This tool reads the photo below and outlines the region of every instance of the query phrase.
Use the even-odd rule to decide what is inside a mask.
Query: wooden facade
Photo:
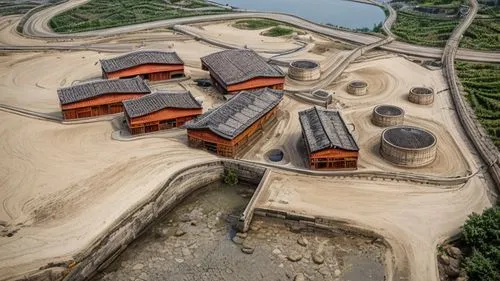
[[[229,85],[225,85],[223,81],[215,76],[208,66],[202,65],[202,69],[210,72],[210,77],[214,87],[223,94],[236,94],[241,91],[248,90],[255,90],[259,89],[268,88],[278,90],[284,90],[285,77],[256,77],[242,82]]]
[[[359,152],[357,151],[351,151],[335,148],[327,149],[309,154],[308,161],[309,159],[309,165],[311,169],[324,170],[352,169],[356,169]]]
[[[131,93],[127,94],[123,94],[108,94],[95,97],[90,99],[67,104],[61,106],[63,117],[66,120],[95,117],[103,115],[114,114],[118,113],[123,112],[123,106],[122,101],[137,98],[142,96],[144,94]]]
[[[159,64],[148,64],[144,65],[135,66],[130,68],[120,70],[113,72],[106,72],[103,68],[103,78],[108,79],[116,79],[129,78],[139,76],[144,79],[152,81],[156,81],[167,80],[174,78],[179,78],[184,77],[184,65],[182,64],[165,65]]]
[[[359,155],[359,148],[354,138],[347,127],[345,122],[338,111],[331,111],[315,107],[299,112],[299,118],[302,128],[302,133],[307,152],[308,164],[311,169],[326,170],[357,169],[357,163]]]
[[[232,139],[227,139],[222,137],[207,129],[188,129],[188,140],[191,147],[199,148],[225,157],[235,158],[262,130],[265,125],[276,117],[277,105],[274,108],[259,119],[241,133]]]
[[[202,114],[202,109],[187,109],[171,108],[167,108],[162,110],[143,116],[132,118],[126,113],[125,114],[129,130],[132,135],[147,133],[168,129],[184,126],[183,125],[187,122],[191,120],[197,116]]]

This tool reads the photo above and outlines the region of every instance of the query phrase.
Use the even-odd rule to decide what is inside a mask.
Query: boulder
[[[460,263],[457,259],[451,258],[450,259],[450,263],[449,265],[444,267],[445,274],[452,278],[455,278],[459,276],[460,274]]]
[[[297,240],[297,243],[302,246],[305,247],[308,245],[308,240],[305,238],[301,236],[301,238],[300,236]]]
[[[175,236],[178,237],[182,236],[187,233],[183,230],[181,229],[179,229],[175,232]]]
[[[450,264],[450,259],[448,255],[444,254],[439,254],[438,257],[439,262],[444,265],[446,265],[446,266]]]
[[[300,261],[303,257],[302,254],[295,252],[291,252],[293,253],[290,253],[287,257],[288,260],[294,262]]]
[[[299,272],[296,276],[295,274],[294,281],[304,281],[306,280],[304,274],[300,273]]]
[[[324,257],[321,255],[317,253],[313,255],[312,258],[313,262],[317,264],[323,264],[324,262]]]
[[[232,239],[233,243],[234,243],[238,245],[239,245],[243,244],[244,240],[238,236],[234,236]]]
[[[241,250],[243,253],[248,254],[253,254],[254,250],[254,248],[253,247],[245,246],[246,247],[242,247]]]
[[[446,250],[446,251],[448,254],[450,256],[456,259],[461,259],[462,257],[462,253],[460,249],[456,247],[448,247]]]
[[[237,235],[235,236],[237,236],[243,239],[247,238],[248,234],[246,233],[239,232],[235,234]]]

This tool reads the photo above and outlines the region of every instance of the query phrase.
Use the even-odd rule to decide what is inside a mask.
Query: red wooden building
[[[279,90],[284,89],[285,76],[283,72],[279,67],[268,64],[266,60],[253,51],[246,49],[235,49],[231,50],[227,50],[215,53],[201,58],[202,70],[209,70],[213,84],[218,90],[224,94],[234,94],[240,91],[263,88],[269,88]]]
[[[129,130],[132,135],[151,132],[183,126],[184,123],[202,114],[202,107],[200,103],[194,99],[190,92],[156,92],[137,99],[129,100],[123,102],[125,116]]]
[[[137,98],[150,93],[149,86],[139,77],[130,79],[114,80],[98,80],[84,83],[73,86],[58,89],[57,91],[64,120],[72,119],[93,117],[102,115],[118,113],[123,111],[122,101]]]
[[[345,122],[338,111],[325,110],[316,107],[299,112],[299,118],[302,128],[303,136],[308,154],[308,161],[311,169],[331,170],[342,169],[356,169],[359,152],[359,148],[354,138],[347,127]]]
[[[266,88],[264,89],[249,91],[243,91],[219,107],[202,115],[194,120],[188,122],[185,126],[188,132],[189,145],[193,147],[204,149],[222,156],[234,158],[256,138],[258,132],[264,128],[262,127],[276,116],[277,107],[283,97],[283,92]]]
[[[144,79],[147,79],[151,81],[166,80],[176,78],[184,77],[184,63],[175,52],[147,51],[137,51],[113,58],[100,61],[102,70],[103,78],[111,79],[132,77],[139,76]]]

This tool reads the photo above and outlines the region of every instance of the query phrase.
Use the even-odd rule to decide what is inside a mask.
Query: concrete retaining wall
[[[225,169],[233,169],[237,171],[240,180],[252,183],[259,184],[267,168],[229,160],[218,160],[190,166],[174,174],[165,182],[164,186],[133,210],[128,213],[98,241],[74,257],[76,264],[65,277],[63,281],[77,281],[86,280],[100,270],[106,267],[134,240],[152,223],[160,216],[171,210],[187,196],[196,190],[222,178]],[[56,275],[45,272],[35,272],[30,276],[18,280],[27,280],[46,281],[61,280]],[[249,226],[252,215],[243,220]],[[52,270],[61,270],[60,266]],[[251,201],[256,201],[253,197]]]

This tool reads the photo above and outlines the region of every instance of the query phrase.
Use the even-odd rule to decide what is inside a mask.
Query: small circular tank
[[[403,109],[399,107],[391,105],[379,105],[374,108],[372,115],[372,123],[377,126],[382,127],[388,127],[392,126],[401,125],[404,123],[404,115],[405,113]]]
[[[434,92],[432,88],[422,87],[414,87],[410,89],[408,99],[411,102],[416,104],[427,105],[432,104],[434,100]]]
[[[359,80],[355,80],[350,82],[347,87],[347,92],[350,94],[358,96],[362,96],[367,94],[368,86],[368,84],[364,81]]]
[[[304,81],[310,81],[319,79],[321,74],[320,65],[316,62],[309,60],[298,60],[290,63],[289,67],[288,72],[289,77],[295,80]]]

